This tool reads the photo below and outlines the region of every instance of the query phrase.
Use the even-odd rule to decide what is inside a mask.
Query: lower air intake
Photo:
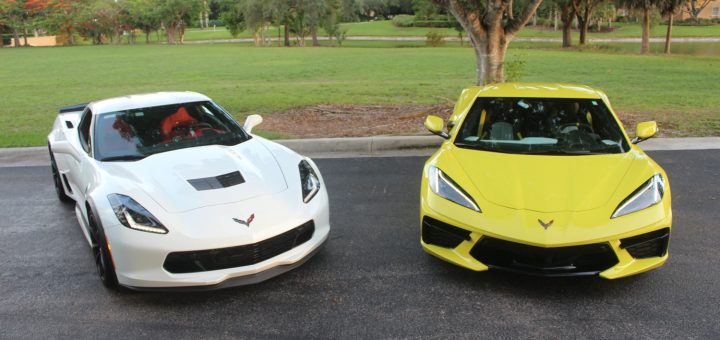
[[[670,228],[665,228],[648,233],[628,238],[622,239],[621,240],[620,248],[625,249],[629,252],[632,257],[639,259],[664,256],[667,252],[669,242]]]
[[[454,248],[464,241],[471,240],[470,235],[471,232],[454,226],[426,216],[423,218],[422,225],[422,239],[424,243],[449,248]]]
[[[619,262],[610,245],[606,243],[601,243],[577,246],[548,248],[538,247],[506,241],[485,236],[473,247],[470,253],[474,258],[488,266],[494,268],[537,275],[548,276],[594,275],[611,267]]]
[[[246,266],[256,264],[286,252],[306,242],[312,238],[315,229],[313,220],[291,230],[268,239],[256,243],[232,247],[204,250],[169,253],[163,266],[169,273],[185,273],[209,271]]]

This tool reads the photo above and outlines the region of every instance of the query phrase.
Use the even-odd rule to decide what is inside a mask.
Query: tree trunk
[[[481,11],[460,0],[447,0],[445,1],[437,1],[445,5],[449,13],[453,15],[466,32],[473,47],[476,58],[476,84],[481,85],[492,83],[500,83],[504,81],[504,60],[508,44],[519,30],[523,28],[535,13],[542,0],[529,0],[527,4],[520,15],[514,19],[504,20],[504,16],[509,8],[504,0],[495,0],[489,1],[485,10]]]
[[[568,48],[572,46],[571,33],[572,24],[574,13],[571,5],[568,0],[568,3],[564,4],[561,9],[561,20],[563,24],[562,30],[563,32],[563,37],[562,48]]]
[[[558,30],[558,17],[559,15],[557,9],[554,9],[553,13],[553,30],[556,31]]]
[[[285,47],[289,47],[290,46],[289,31],[289,25],[286,20],[286,22],[284,25],[284,45]]]
[[[585,45],[586,43],[587,25],[587,21],[579,17],[578,18],[578,24],[580,29],[579,40],[579,45]]]
[[[175,44],[176,42],[176,30],[177,28],[175,24],[172,23],[167,25],[166,29],[167,43],[170,44]]]
[[[28,31],[26,27],[24,29],[23,39],[24,41],[24,47],[29,47],[28,42]]]
[[[669,17],[668,21],[666,37],[665,44],[664,53],[669,54],[670,54],[671,40],[672,31],[673,23],[673,13],[671,13],[667,16]]]
[[[15,25],[14,27],[13,25],[12,29],[14,45],[14,47],[19,47],[21,46],[20,43],[19,33]]]
[[[317,32],[317,25],[311,25],[310,27],[310,31],[312,42],[312,46],[315,47],[320,46],[318,39]]]
[[[649,43],[650,27],[650,8],[646,7],[643,8],[642,23],[642,37],[641,50],[641,54],[645,54],[649,53],[650,49]]]

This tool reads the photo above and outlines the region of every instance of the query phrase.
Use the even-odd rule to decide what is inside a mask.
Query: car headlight
[[[653,206],[661,201],[665,190],[663,178],[661,174],[656,174],[644,183],[620,204],[610,218],[614,218],[628,214]]]
[[[302,160],[299,164],[299,170],[302,190],[302,194],[303,202],[307,203],[319,192],[320,188],[320,181],[318,176],[315,172],[311,165],[306,160]]]
[[[457,184],[449,177],[442,172],[441,170],[434,166],[428,166],[429,186],[434,193],[453,202],[478,212],[481,212],[481,210],[471,197]]]
[[[132,229],[148,232],[162,234],[167,234],[168,230],[148,211],[142,206],[131,198],[127,196],[119,194],[108,194],[108,199],[118,220],[125,226]]]

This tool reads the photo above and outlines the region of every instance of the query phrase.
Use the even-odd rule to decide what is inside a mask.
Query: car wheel
[[[54,185],[57,197],[61,202],[66,203],[73,202],[73,199],[66,194],[65,189],[62,183],[62,179],[59,173],[55,159],[53,154],[50,150],[51,169],[53,177]]]
[[[97,271],[104,286],[113,289],[118,289],[118,283],[113,263],[112,256],[107,243],[107,240],[101,225],[97,221],[95,216],[92,210],[88,210],[88,219],[93,231],[93,236],[95,243],[92,249]]]

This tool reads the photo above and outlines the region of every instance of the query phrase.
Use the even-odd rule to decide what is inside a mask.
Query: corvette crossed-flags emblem
[[[234,221],[238,223],[247,227],[250,227],[250,225],[254,219],[255,216],[253,212],[247,219],[248,220],[242,220],[237,218],[233,218]]]

